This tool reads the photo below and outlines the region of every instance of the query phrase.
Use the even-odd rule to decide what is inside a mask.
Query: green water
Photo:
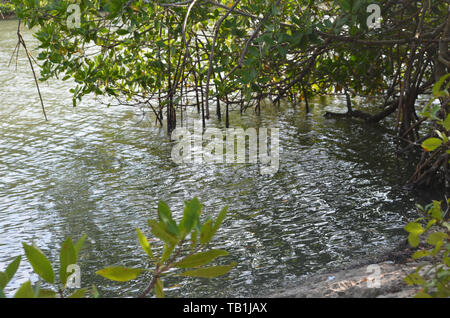
[[[154,217],[158,200],[163,199],[173,208],[176,217],[180,216],[184,200],[197,196],[205,205],[204,215],[216,216],[222,206],[229,205],[230,214],[215,241],[217,247],[226,248],[231,254],[223,262],[236,261],[240,264],[226,277],[212,280],[168,280],[166,294],[170,297],[240,297],[264,294],[294,283],[304,275],[315,273],[320,269],[343,265],[355,259],[370,256],[380,248],[392,246],[403,236],[402,225],[415,216],[413,196],[401,187],[409,173],[393,154],[392,132],[384,126],[365,126],[357,122],[323,119],[324,106],[341,107],[344,102],[338,99],[313,100],[311,115],[306,115],[300,107],[265,108],[260,118],[250,111],[242,117],[233,114],[232,125],[247,127],[276,127],[280,129],[280,169],[274,176],[261,176],[257,165],[203,165],[177,166],[170,159],[172,146],[163,130],[153,126],[153,121],[143,114],[143,110],[123,107],[105,107],[92,97],[73,109],[69,89],[74,85],[69,82],[52,81],[41,86],[49,120],[45,123],[28,63],[21,51],[16,72],[14,63],[8,69],[8,63],[16,42],[16,21],[2,21],[0,28],[0,270],[22,251],[21,242],[35,243],[57,263],[59,245],[69,235],[78,238],[85,232],[88,236],[81,258],[82,286],[96,284],[102,296],[133,296],[147,284],[145,280],[129,283],[111,283],[93,273],[108,265],[145,266],[145,258],[139,248],[135,233],[135,227],[146,228],[146,219]],[[8,293],[19,285],[31,268],[23,261],[18,274],[9,286]],[[32,48],[33,38],[28,31],[24,35]],[[224,127],[212,119],[209,125]]]

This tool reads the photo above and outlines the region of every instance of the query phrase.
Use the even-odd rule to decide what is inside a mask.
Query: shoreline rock
[[[407,240],[403,240],[399,245],[392,249],[381,251],[375,255],[366,259],[359,260],[340,268],[336,268],[332,270],[324,270],[316,274],[305,277],[295,284],[295,285],[262,297],[275,298],[412,298],[420,289],[420,287],[407,285],[403,279],[407,275],[413,272],[420,265],[430,265],[431,263],[426,260],[415,261],[411,257],[415,249],[408,246]],[[379,286],[373,285],[373,277],[379,272],[378,280]],[[377,265],[371,267],[368,265]]]

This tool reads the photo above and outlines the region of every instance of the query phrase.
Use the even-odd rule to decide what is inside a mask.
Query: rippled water
[[[216,246],[225,248],[231,253],[224,261],[236,261],[240,264],[226,277],[212,280],[168,281],[167,297],[223,297],[260,295],[293,283],[301,277],[327,267],[342,265],[358,258],[370,255],[380,247],[390,246],[399,240],[405,222],[415,216],[413,198],[401,186],[408,173],[394,157],[390,131],[382,126],[365,126],[357,122],[323,119],[324,105],[340,106],[344,101],[315,99],[312,112],[308,116],[299,108],[265,109],[261,118],[251,113],[232,117],[232,126],[255,127],[278,127],[280,131],[280,170],[272,177],[260,175],[258,165],[205,165],[177,166],[170,159],[172,145],[161,129],[156,128],[137,110],[124,107],[105,108],[93,98],[85,100],[78,108],[71,108],[70,83],[55,81],[41,85],[49,121],[44,121],[32,76],[24,54],[20,55],[17,71],[7,65],[16,42],[16,21],[0,22],[0,270],[22,251],[21,242],[35,242],[56,263],[58,258],[57,250],[65,237],[70,235],[78,239],[84,232],[89,236],[81,256],[82,286],[96,284],[103,296],[133,296],[146,285],[143,280],[131,283],[111,283],[93,273],[106,265],[145,266],[144,257],[138,246],[135,227],[146,228],[146,219],[154,216],[158,200],[165,199],[179,218],[184,200],[197,196],[205,205],[204,215],[216,216],[222,206],[229,205],[230,215],[215,240]],[[18,274],[6,292],[17,287],[30,269],[23,261]],[[224,127],[212,119],[211,126]],[[31,34],[26,32],[25,37],[32,44]]]

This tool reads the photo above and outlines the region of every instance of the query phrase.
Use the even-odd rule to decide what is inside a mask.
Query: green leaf
[[[171,212],[169,207],[165,202],[161,201],[160,201],[158,205],[158,214],[160,221],[162,221],[167,227],[169,232],[174,235],[178,237],[178,228],[175,222],[172,218]]]
[[[199,221],[199,216],[201,212],[201,205],[198,199],[196,198],[195,198],[190,201],[186,201],[185,204],[184,214],[182,219],[180,222],[180,230],[185,234],[189,233]]]
[[[425,231],[421,225],[415,222],[411,222],[405,226],[404,229],[406,231],[413,234],[418,235],[422,234]]]
[[[8,265],[4,273],[0,271],[0,289],[4,289],[5,287],[9,282],[15,274],[19,266],[21,260],[21,256],[18,256]]]
[[[129,268],[120,266],[115,266],[111,267],[108,267],[98,271],[95,273],[97,274],[111,280],[123,282],[135,279],[136,278],[141,274],[144,269],[133,268]]]
[[[228,210],[228,206],[225,206],[221,211],[218,216],[212,230],[212,236],[214,236],[222,224],[227,214]]]
[[[57,294],[53,290],[47,289],[40,289],[38,294],[37,298],[56,298]]]
[[[68,274],[67,273],[67,266],[71,265],[72,264],[76,264],[76,251],[72,241],[70,237],[62,244],[60,252],[60,267],[59,271],[61,283],[65,286],[67,281]]]
[[[409,285],[422,285],[426,284],[426,282],[424,278],[416,272],[417,273],[412,273],[408,275],[404,278],[405,282]]]
[[[17,271],[18,268],[20,264],[21,258],[21,256],[19,256],[15,258],[13,262],[10,263],[7,267],[5,271],[5,275],[6,274],[8,279],[7,282],[8,283],[13,277]]]
[[[415,259],[419,259],[429,255],[429,251],[425,250],[418,250],[420,251],[416,251],[413,255],[412,258]]]
[[[154,290],[155,288],[155,294],[157,298],[163,298],[165,297],[163,287],[163,282],[162,280],[158,278],[155,285]]]
[[[209,263],[216,258],[221,256],[225,256],[228,255],[228,252],[224,250],[218,250],[214,249],[209,251],[197,253],[186,257],[182,260],[174,264],[175,267],[182,268],[187,268],[201,266]]]
[[[30,281],[28,281],[26,282],[20,286],[16,293],[15,292],[14,298],[35,298],[35,295]]]
[[[427,243],[431,245],[435,246],[440,242],[444,242],[442,241],[448,237],[446,233],[438,232],[434,232],[429,235],[427,239]]]
[[[6,273],[4,272],[0,272],[0,289],[4,289],[8,282],[8,277]]]
[[[22,243],[26,254],[27,258],[36,274],[37,274],[46,281],[51,284],[55,283],[54,282],[54,272],[50,262],[44,254],[37,248],[33,246],[27,245],[26,243]]]
[[[178,241],[178,239],[166,230],[164,224],[160,223],[155,220],[150,219],[148,222],[149,225],[152,229],[152,234],[159,238],[166,243],[176,245]]]
[[[77,290],[69,296],[67,297],[70,298],[83,298],[87,292],[89,290],[86,288],[82,288]]]
[[[116,34],[121,35],[125,35],[129,33],[129,31],[124,29],[120,29],[116,31]]]
[[[78,256],[81,249],[83,245],[86,238],[87,238],[87,234],[84,234],[76,243],[74,247],[75,249],[76,255],[76,259],[78,259]]]
[[[168,260],[173,251],[175,247],[175,245],[173,244],[164,244],[163,251],[160,262],[161,264]]]
[[[6,295],[4,293],[2,288],[0,288],[0,300],[2,298],[6,298]]]
[[[92,291],[91,289],[92,295],[92,297],[95,298],[99,298],[100,296],[100,295],[96,286],[94,285],[92,285]]]
[[[446,95],[447,94],[443,91],[441,91],[441,88],[446,79],[450,77],[450,74],[446,74],[437,81],[433,87],[433,95],[437,97],[445,97]]]
[[[227,274],[236,264],[234,261],[232,264],[223,266],[216,266],[204,268],[193,270],[186,271],[178,275],[182,276],[193,277],[209,278],[213,278]]]
[[[432,206],[428,211],[432,218],[437,220],[440,221],[442,220],[442,215],[441,202],[433,200]]]
[[[200,238],[200,243],[204,245],[205,244],[206,244],[211,240],[213,232],[212,220],[211,219],[207,221],[203,225],[201,229]]]
[[[444,122],[443,121],[443,126],[447,131],[450,130],[450,113],[446,118]]]
[[[429,138],[425,140],[422,144],[422,148],[428,152],[429,152],[433,151],[441,146],[442,142],[442,140],[438,138],[436,138],[432,137],[434,138]]]
[[[429,294],[423,291],[421,291],[417,293],[414,297],[415,298],[432,298]]]
[[[151,259],[153,259],[153,254],[150,246],[146,237],[141,231],[139,228],[136,228],[138,239],[139,242],[142,248],[150,258]]]
[[[410,233],[408,236],[408,240],[409,244],[413,247],[417,247],[419,245],[420,239],[419,241],[419,236],[413,233]]]

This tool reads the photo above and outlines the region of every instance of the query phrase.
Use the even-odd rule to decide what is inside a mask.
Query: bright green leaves
[[[430,152],[435,150],[441,146],[442,144],[442,140],[438,138],[427,138],[422,144],[422,148],[426,151]]]
[[[217,277],[222,276],[228,273],[236,264],[235,262],[234,262],[229,265],[219,266],[215,266],[204,268],[186,271],[180,274],[180,276],[198,277],[203,278],[213,278]]]
[[[202,267],[221,257],[228,256],[228,251],[217,249],[204,250],[222,224],[227,214],[227,207],[223,208],[218,215],[216,220],[208,219],[202,224],[200,218],[202,211],[202,204],[195,198],[189,201],[185,201],[183,216],[178,224],[174,219],[168,205],[164,202],[159,202],[157,210],[158,220],[150,219],[148,223],[154,236],[162,241],[162,246],[155,243],[152,250],[147,238],[138,227],[136,230],[138,239],[140,245],[155,266],[151,283],[141,296],[146,296],[152,289],[158,299],[164,297],[164,284],[161,278],[164,275],[172,275],[176,273],[166,273],[171,270],[194,268],[177,275],[191,277],[212,278],[227,274],[236,264]],[[149,269],[131,268],[119,266],[113,266],[102,269],[95,273],[113,281],[124,282],[135,279],[144,271],[150,271]],[[190,240],[185,239],[190,234]]]
[[[61,283],[66,286],[67,278],[67,267],[72,264],[76,264],[77,258],[76,250],[70,237],[62,244],[60,252],[60,273],[59,271]]]
[[[27,281],[19,287],[14,296],[14,298],[34,298],[36,297],[31,283],[30,281]]]
[[[410,223],[403,228],[406,230],[406,231],[415,235],[421,235],[425,231],[421,225],[417,223],[413,222]]]
[[[443,121],[443,126],[445,129],[445,130],[449,131],[450,129],[450,113],[446,118],[444,122]]]
[[[136,230],[137,232],[138,240],[142,248],[150,258],[151,259],[153,259],[153,254],[149,243],[146,237],[141,231],[138,227]]]
[[[185,203],[184,214],[179,226],[180,232],[181,232],[185,235],[191,231],[194,227],[195,226],[199,224],[199,217],[201,213],[202,206],[197,198],[195,198],[190,201],[186,201]]]
[[[135,279],[144,271],[144,269],[134,268],[130,268],[119,266],[111,266],[113,267],[108,267],[98,271],[95,273],[97,274],[111,280],[115,281],[124,282]]]
[[[85,233],[74,245],[71,237],[67,238],[65,242],[61,246],[59,258],[60,262],[60,268],[59,270],[60,280],[64,287],[67,283],[68,275],[68,267],[77,263],[78,256],[81,249],[87,236]]]
[[[422,266],[418,267],[415,272],[408,275],[403,279],[410,285],[417,285],[422,286],[422,290],[415,296],[420,298],[441,297],[450,297],[450,291],[448,287],[450,280],[450,271],[448,267],[450,263],[450,237],[448,233],[449,229],[448,223],[444,219],[444,213],[442,210],[441,202],[435,201],[425,207],[417,205],[418,208],[425,216],[406,225],[404,229],[409,233],[408,240],[411,246],[416,247],[420,244],[420,236],[429,231],[429,234],[422,244],[431,248],[418,250],[412,256],[413,259],[420,259],[428,256],[431,261],[430,269],[421,271]],[[425,228],[418,222],[426,222]],[[435,273],[430,276],[433,271]]]
[[[8,265],[4,272],[0,272],[0,290],[4,289],[9,282],[15,274],[20,264],[21,258],[21,256],[18,256]]]
[[[220,212],[213,226],[212,220],[209,220],[203,224],[202,229],[201,227],[200,240],[201,244],[205,244],[209,243],[212,238],[216,233],[225,218],[227,213],[228,207],[224,207]]]
[[[76,255],[77,259],[78,257],[78,256],[81,250],[85,240],[87,238],[87,234],[84,234],[76,243],[74,246],[75,251]]]
[[[83,289],[79,289],[74,292],[70,295],[69,294],[68,298],[83,298],[86,294],[88,291],[88,289],[86,288],[81,288]]]
[[[194,199],[185,202],[184,214],[178,225],[173,218],[171,210],[165,202],[158,202],[158,220],[148,220],[152,234],[161,240],[163,244],[162,248],[156,244],[153,251],[147,238],[140,229],[136,228],[138,243],[155,266],[154,270],[143,268],[132,268],[121,266],[110,266],[97,271],[96,274],[113,281],[125,282],[137,279],[144,271],[153,272],[153,278],[150,285],[141,296],[146,296],[151,289],[159,299],[165,296],[163,278],[167,275],[175,275],[187,277],[213,278],[227,274],[236,264],[212,266],[204,267],[217,259],[228,255],[227,251],[219,249],[207,249],[208,244],[221,226],[227,214],[227,207],[221,210],[215,221],[209,219],[202,224],[200,220],[202,206],[198,199]],[[71,279],[69,272],[71,265],[76,265],[79,253],[87,236],[83,235],[75,244],[70,237],[63,242],[59,253],[59,276],[62,287],[55,284],[55,275],[51,262],[36,246],[23,243],[26,256],[35,273],[47,283],[54,284],[55,289],[41,288],[40,282],[34,285],[29,281],[22,284],[15,294],[15,298],[54,298],[60,295],[72,298],[84,298],[89,290],[84,288],[67,293],[67,288]],[[16,272],[21,260],[20,255],[8,265],[4,272],[0,272],[0,299],[5,297],[3,290]],[[98,297],[98,290],[93,285],[92,290],[92,297]],[[181,273],[175,273],[175,271],[189,269]],[[190,240],[186,240],[186,235],[190,235]]]
[[[200,238],[200,243],[203,244],[207,244],[211,239],[213,235],[213,231],[212,220],[210,219],[204,223],[201,229]]]
[[[31,265],[35,273],[39,275],[43,279],[52,285],[54,282],[54,272],[52,266],[50,262],[44,254],[36,247],[23,243],[23,245],[27,258]]]
[[[169,233],[177,237],[179,233],[178,228],[175,222],[172,218],[172,215],[170,209],[166,203],[162,201],[160,201],[158,205],[158,214],[160,221],[166,225]]]
[[[165,242],[169,244],[176,244],[178,241],[177,237],[176,237],[172,234],[168,232],[167,228],[164,223],[155,221],[155,220],[150,219],[149,221],[148,219],[148,223],[151,228],[151,233],[158,238]]]
[[[450,74],[445,74],[447,75],[442,76],[435,84],[433,87],[433,95],[436,97],[444,97],[449,95],[448,88],[450,86],[450,82],[447,84],[445,88],[441,90],[442,87],[445,82],[450,76]]]
[[[185,257],[183,260],[174,264],[175,267],[182,268],[196,267],[204,265],[209,263],[218,257],[228,255],[228,252],[224,250],[216,250],[212,249],[212,250],[206,252],[202,252]]]
[[[163,288],[163,282],[162,280],[158,278],[156,281],[154,289],[156,297],[159,298],[164,298],[165,296]]]
[[[216,235],[215,234],[222,224],[226,216],[228,211],[228,207],[226,205],[220,212],[217,218],[215,224],[214,222],[214,226],[212,230],[212,235]]]
[[[3,290],[13,277],[17,271],[18,268],[20,264],[21,258],[21,256],[18,256],[7,266],[4,272],[0,271],[0,298],[4,298],[6,297],[4,294]]]
[[[419,237],[422,233],[426,232],[425,231],[420,224],[413,222],[410,223],[404,227],[405,231],[409,232],[408,239],[408,241],[411,246],[416,247],[419,245]]]
[[[44,289],[40,288],[40,281],[34,287],[30,281],[29,281],[21,285],[14,297],[19,298],[52,298],[57,297],[56,289],[63,295],[66,289],[70,272],[69,270],[71,265],[76,265],[78,255],[86,238],[85,234],[74,244],[70,237],[63,242],[59,253],[59,277],[62,288],[55,281],[55,277],[54,268],[48,258],[44,255],[40,249],[33,245],[30,245],[23,243],[25,254],[35,273],[46,282],[54,286],[56,290],[48,289]],[[2,278],[6,277],[9,281],[17,270],[20,262],[20,257],[18,257],[7,267],[5,277],[0,273],[0,283],[5,281]],[[75,290],[75,296],[82,293]],[[0,284],[0,290],[3,286]]]

